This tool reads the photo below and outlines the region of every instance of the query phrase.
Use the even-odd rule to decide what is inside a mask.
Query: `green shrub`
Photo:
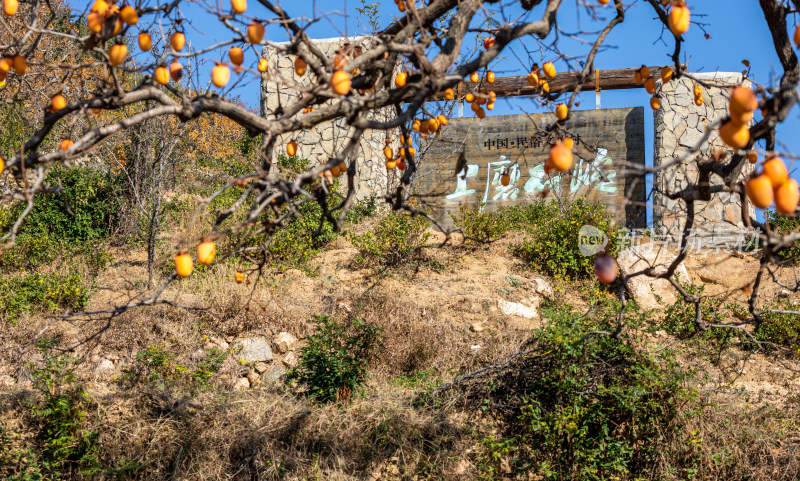
[[[662,459],[665,449],[680,433],[679,403],[693,393],[683,389],[687,376],[667,353],[659,354],[661,358],[650,357],[639,353],[627,339],[618,340],[597,331],[613,332],[616,326],[616,310],[597,309],[590,315],[572,312],[570,308],[545,305],[541,312],[547,323],[537,331],[527,349],[533,353],[507,368],[486,384],[486,393],[477,392],[473,398],[486,409],[505,417],[507,430],[502,437],[494,436],[484,439],[483,469],[495,473],[499,458],[506,458],[513,470],[533,470],[536,479],[583,480],[629,479],[650,479],[649,474]]]
[[[60,479],[76,477],[90,477],[100,472],[100,464],[98,458],[98,432],[86,428],[87,409],[91,402],[89,395],[75,381],[74,368],[79,360],[62,353],[56,354],[52,351],[59,343],[53,339],[39,339],[36,344],[44,358],[44,365],[40,367],[30,365],[35,386],[42,397],[31,406],[32,422],[36,428],[35,447],[31,449],[15,453],[18,463],[14,473],[9,473],[8,479]]]
[[[718,353],[734,344],[738,345],[743,348],[751,347],[746,334],[740,330],[729,328],[711,327],[706,330],[699,330],[696,321],[697,314],[695,304],[686,301],[679,295],[674,303],[666,307],[663,320],[658,326],[668,333],[682,339],[692,338],[702,341],[712,342],[714,346],[714,351]],[[698,286],[681,282],[682,287],[690,294],[701,297],[700,307],[703,324],[718,324],[738,322],[739,318],[746,314],[746,310],[740,305],[733,303],[726,303],[721,299],[703,295],[705,285]]]
[[[142,379],[151,386],[166,388],[173,388],[182,387],[194,392],[198,389],[208,387],[209,382],[228,356],[229,352],[215,347],[208,350],[203,358],[197,362],[194,368],[183,365],[175,361],[176,355],[168,350],[169,343],[165,341],[159,344],[152,344],[136,353],[135,359],[138,364],[138,370],[133,378]],[[131,379],[131,375],[127,374],[124,378]]]
[[[267,261],[272,267],[280,269],[298,268],[310,273],[313,272],[308,262],[338,236],[332,223],[323,217],[322,207],[315,200],[308,200],[295,207],[295,212],[286,219],[284,226],[276,228],[267,241]],[[374,214],[377,209],[375,197],[370,197],[354,204],[346,215],[346,222],[357,223]],[[280,155],[278,161],[280,168],[291,173],[299,173],[307,171],[309,164],[309,159]],[[265,242],[263,237],[246,237],[246,234],[231,236],[231,242],[243,241],[255,247]],[[333,194],[329,199],[329,208],[336,206],[335,199],[339,197],[339,180],[336,180],[329,190]],[[235,197],[232,197],[219,205],[227,205]],[[288,207],[284,206],[281,214],[289,213]],[[335,211],[333,215],[338,216],[341,211]],[[236,193],[237,197],[241,190]]]
[[[230,351],[213,348],[207,351],[204,358],[198,361],[194,367],[185,366],[175,361],[176,355],[167,350],[169,343],[165,341],[159,344],[152,344],[136,353],[135,358],[139,366],[137,374],[140,379],[144,379],[151,386],[166,388],[186,387],[191,391],[206,387],[213,376],[220,368]]]
[[[285,269],[294,268],[308,270],[308,263],[322,248],[336,237],[333,226],[330,222],[322,218],[322,209],[318,202],[311,200],[303,203],[296,207],[296,213],[288,219],[285,226],[279,228],[271,235],[267,248],[272,266]],[[281,155],[278,162],[282,169],[297,173],[307,170],[310,160]],[[283,207],[283,213],[288,212],[287,207]]]
[[[322,209],[318,203],[313,201],[309,201],[297,206],[297,214],[290,218],[285,226],[274,232],[270,240],[267,248],[274,265],[289,268],[293,267],[306,269],[309,261],[327,244],[335,239],[336,234],[331,223],[327,221],[320,223],[322,215]]]
[[[63,187],[63,192],[55,194],[41,194],[37,196],[34,207],[26,218],[20,231],[22,236],[47,236],[56,240],[79,241],[104,238],[110,235],[118,225],[120,209],[120,193],[124,184],[121,176],[112,176],[93,169],[79,167],[67,168],[59,167],[50,171],[44,181],[48,184]],[[11,213],[10,220],[16,219],[23,209],[24,205],[16,205]]]
[[[346,215],[346,222],[354,224],[357,224],[361,222],[366,218],[374,216],[377,212],[377,200],[374,195],[356,202],[348,211]]]
[[[607,213],[604,206],[580,198],[573,202],[561,206],[557,201],[549,201],[536,204],[525,210],[520,209],[510,214],[515,218],[513,222],[523,224],[526,236],[522,243],[511,246],[512,253],[546,273],[561,277],[578,277],[590,275],[593,270],[593,257],[584,255],[579,251],[578,242],[580,228],[586,224],[595,227],[608,236],[612,252],[616,250],[616,231],[613,225],[612,216]]]
[[[34,132],[36,127],[29,113],[31,109],[28,102],[20,100],[13,101],[9,98],[3,101],[0,105],[0,116],[3,120],[0,124],[0,157],[6,158],[11,154],[18,150],[30,137]]]
[[[778,235],[785,235],[800,232],[800,218],[792,216],[786,216],[781,214],[775,210],[769,209],[764,212],[765,220],[771,230]],[[797,262],[800,258],[800,243],[795,242],[790,245],[779,250],[777,254],[780,258]]]
[[[36,308],[55,313],[61,309],[77,310],[86,306],[89,298],[88,288],[84,286],[82,276],[74,273],[65,275],[59,274],[34,273],[29,275],[0,277],[0,311],[6,321],[16,320],[21,314]]]
[[[472,204],[466,203],[461,205],[457,213],[452,216],[455,226],[461,228],[465,238],[465,244],[480,244],[490,242],[498,239],[509,230],[509,222],[505,215],[506,211],[502,209],[491,211],[485,209],[485,204]]]
[[[381,328],[370,323],[354,318],[344,323],[333,321],[327,316],[317,316],[314,321],[316,328],[314,333],[306,339],[308,343],[301,350],[301,357],[299,367],[288,374],[288,379],[296,381],[307,388],[310,397],[321,402],[329,402],[338,400],[342,402],[349,400],[353,393],[362,386],[366,379],[368,369],[372,364],[375,354],[383,345],[383,334]]]
[[[426,231],[428,224],[424,217],[411,215],[404,212],[391,211],[370,231],[360,235],[350,234],[350,240],[359,252],[355,262],[358,266],[372,266],[377,265],[394,266],[410,260],[429,239],[429,235]]]
[[[3,251],[0,261],[0,270],[11,273],[23,270],[34,270],[41,266],[60,260],[68,260],[70,268],[74,269],[83,264],[87,269],[89,275],[96,275],[113,262],[113,258],[107,250],[104,241],[93,239],[82,241],[70,241],[54,239],[45,233],[40,235],[25,235],[18,238],[14,245],[10,249]]]
[[[762,315],[764,320],[759,329],[754,333],[757,340],[776,344],[783,347],[787,348],[794,357],[800,356],[800,315],[794,314],[787,312],[776,312]],[[787,311],[792,311],[796,312],[800,311],[800,304],[793,303],[787,300],[776,302],[768,306],[766,310]]]
[[[665,314],[661,326],[666,332],[677,337],[684,339],[691,337],[697,334],[696,316],[696,309],[695,304],[686,302],[681,295],[676,295],[676,302],[666,307]],[[682,287],[690,294],[703,297],[701,301],[701,313],[703,321],[707,323],[715,314],[720,306],[720,302],[703,296],[704,289],[704,285],[697,286],[681,282]]]

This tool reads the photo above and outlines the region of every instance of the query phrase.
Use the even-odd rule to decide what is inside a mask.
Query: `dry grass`
[[[93,398],[86,422],[98,432],[102,464],[112,466],[124,458],[140,464],[133,479],[332,479],[487,479],[477,466],[486,455],[480,440],[498,424],[482,412],[465,409],[450,398],[429,399],[419,395],[431,384],[486,365],[518,349],[530,335],[530,327],[521,328],[497,311],[496,298],[522,302],[530,296],[525,281],[532,273],[506,254],[509,237],[484,248],[431,251],[426,255],[445,267],[396,270],[381,275],[347,268],[355,251],[343,240],[317,258],[319,275],[311,278],[296,270],[271,275],[250,286],[232,282],[235,267],[223,263],[167,289],[166,298],[204,310],[187,310],[164,306],[129,311],[111,320],[79,320],[54,324],[46,335],[58,337],[85,361],[77,371]],[[192,368],[206,336],[233,337],[257,334],[271,336],[285,330],[300,338],[310,333],[310,317],[321,313],[340,319],[351,315],[380,326],[386,334],[385,348],[378,356],[364,393],[345,406],[316,405],[288,390],[264,387],[237,393],[230,389],[241,367],[229,358],[207,388],[194,392],[179,383],[162,389],[137,381],[118,382],[95,373],[98,358],[118,357],[116,375],[136,374],[135,353],[165,340],[177,363]],[[697,479],[798,479],[800,436],[797,401],[778,410],[735,396],[717,394],[707,399],[703,416],[690,417],[682,429],[701,441],[673,447],[665,465],[694,466]],[[29,341],[49,320],[31,315],[14,326],[1,326],[0,374],[10,374],[23,381],[0,395],[0,425],[23,434],[16,445],[29,441],[35,428],[23,415],[37,394],[31,391],[27,363],[41,361]],[[125,259],[121,251],[117,265],[103,273],[98,283],[118,290],[97,292],[89,308],[96,308],[129,294],[119,293],[127,281],[144,275],[141,259]],[[581,286],[562,284],[560,298],[579,302]],[[663,472],[651,479],[687,479],[688,472]],[[478,322],[486,328],[478,334],[469,327]],[[512,277],[522,281],[523,287],[515,286]]]

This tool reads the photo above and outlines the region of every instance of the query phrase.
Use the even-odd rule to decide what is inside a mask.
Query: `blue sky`
[[[756,82],[771,86],[781,71],[763,15],[756,0],[699,1],[689,3],[692,13],[692,20],[702,22],[704,27],[693,24],[686,36],[682,60],[695,72],[711,72],[718,71],[739,72],[745,69],[741,61],[747,58],[752,64],[751,76]],[[610,47],[597,54],[595,68],[604,69],[669,64],[674,45],[670,35],[663,36],[666,43],[659,40],[661,28],[650,5],[641,0],[628,5],[625,23],[616,27],[604,44]],[[355,10],[362,5],[361,0],[284,0],[279,3],[293,17],[322,17],[307,30],[312,37],[321,38],[368,33],[369,27],[365,18]],[[581,30],[597,31],[614,15],[613,2],[598,10],[606,19],[593,21],[585,9],[572,0],[564,0],[558,17],[561,50],[571,54],[585,54],[589,47],[570,39],[567,34]],[[229,32],[198,6],[191,6],[183,13],[192,20],[192,28],[187,27],[187,37],[197,49],[231,37]],[[525,74],[533,61],[539,62],[556,59],[555,53],[538,53],[534,39],[528,37],[524,41],[535,55],[531,58],[518,44],[491,66],[498,76]],[[646,145],[652,145],[652,113],[648,104],[650,96],[643,89],[602,92],[603,108],[646,106]],[[800,153],[800,136],[794,134],[800,126],[797,107],[778,131],[779,150]],[[498,102],[492,115],[541,110],[529,99],[505,99]],[[249,107],[258,108],[259,80],[252,76],[234,91]],[[383,27],[398,13],[393,0],[379,0],[379,21]],[[495,15],[495,20],[514,19],[526,13],[518,5],[518,0],[505,0],[503,15]],[[267,28],[267,40],[286,41],[286,35],[278,25]],[[247,14],[272,17],[256,0],[250,0]],[[581,94],[582,108],[594,108],[594,92]],[[529,13],[531,19],[539,19],[542,9],[541,5]],[[256,55],[250,49],[245,56],[255,66]],[[559,71],[570,70],[569,66],[561,62],[555,62]],[[790,164],[793,177],[797,178],[800,173]],[[652,149],[648,149],[647,162],[652,163]],[[230,0],[219,0],[227,10]]]

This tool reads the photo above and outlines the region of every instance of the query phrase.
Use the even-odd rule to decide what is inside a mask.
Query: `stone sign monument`
[[[415,189],[440,223],[451,224],[450,215],[466,202],[483,203],[487,208],[531,202],[547,197],[565,198],[584,197],[604,203],[614,212],[618,212],[620,221],[631,227],[646,226],[645,185],[643,181],[633,182],[633,175],[626,175],[626,166],[644,166],[644,111],[642,107],[573,112],[565,127],[575,142],[575,151],[596,152],[593,158],[583,159],[576,155],[570,172],[546,174],[543,167],[552,143],[560,138],[545,130],[556,120],[552,113],[491,116],[481,120],[474,118],[451,119],[439,136],[432,138],[426,146]],[[510,177],[508,186],[502,185],[501,177],[505,171]]]

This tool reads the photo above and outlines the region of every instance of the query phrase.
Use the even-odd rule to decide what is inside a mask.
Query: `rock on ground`
[[[296,353],[294,352],[289,352],[283,359],[283,364],[288,367],[290,368],[294,368],[298,366],[299,364],[299,359]]]
[[[550,283],[546,280],[542,278],[537,277],[530,280],[530,284],[532,288],[535,293],[550,301],[555,301],[555,294],[553,289]]]
[[[531,306],[520,303],[508,301],[502,299],[498,299],[498,307],[503,314],[519,316],[528,319],[538,319],[538,310],[535,306]]]
[[[108,359],[103,359],[99,364],[96,370],[98,374],[106,374],[114,371],[115,367],[112,361]]]
[[[623,277],[652,267],[656,275],[664,273],[677,257],[662,246],[653,244],[644,244],[639,246],[635,246],[622,250],[616,259]],[[677,302],[677,292],[668,280],[642,274],[628,279],[626,286],[629,293],[643,310],[659,309]],[[681,262],[675,272],[681,282],[689,282],[690,278],[685,266]],[[661,303],[656,297],[660,297]]]
[[[298,341],[296,337],[291,334],[287,332],[280,332],[275,339],[275,344],[279,353],[286,353],[294,349]]]
[[[246,378],[238,378],[235,383],[233,387],[234,390],[237,391],[245,390],[250,388],[250,381]]]
[[[244,360],[246,362],[272,361],[274,356],[268,340],[264,338],[248,338],[237,341],[237,347],[239,347],[239,351],[235,358]]]
[[[279,364],[274,364],[262,375],[262,379],[263,383],[268,385],[273,384],[280,383],[282,377],[286,374],[287,370],[286,368]]]

